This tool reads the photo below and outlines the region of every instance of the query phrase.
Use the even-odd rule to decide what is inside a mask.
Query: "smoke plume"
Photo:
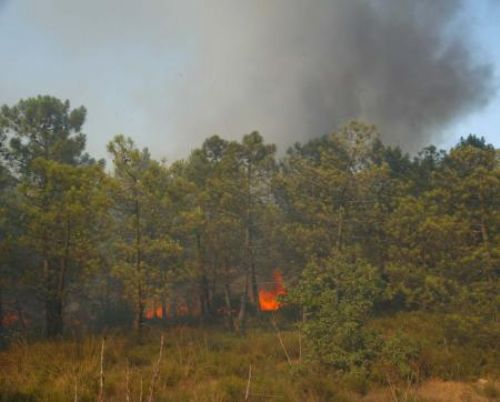
[[[468,35],[469,22],[461,0],[253,0],[249,1],[221,0],[208,1],[166,0],[135,1],[131,0],[88,0],[82,3],[63,0],[33,1],[25,10],[31,21],[81,55],[99,48],[139,48],[152,57],[161,58],[174,49],[180,61],[174,70],[165,69],[152,81],[132,93],[133,100],[146,115],[154,145],[166,142],[184,151],[188,146],[196,146],[208,135],[216,133],[235,139],[252,130],[259,130],[271,141],[286,145],[330,132],[349,119],[361,119],[377,124],[384,140],[412,150],[436,138],[439,132],[459,118],[484,106],[493,95],[494,77],[491,65],[476,62],[475,48]]]

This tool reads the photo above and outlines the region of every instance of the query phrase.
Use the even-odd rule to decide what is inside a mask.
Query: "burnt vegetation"
[[[429,146],[412,156],[381,141],[376,127],[353,120],[332,134],[291,147],[283,156],[256,131],[235,142],[213,135],[185,159],[169,163],[156,160],[130,138],[119,134],[108,144],[109,166],[85,153],[85,109],[50,96],[38,96],[0,110],[0,344],[0,401],[173,400],[298,400],[429,400],[418,387],[430,378],[479,383],[456,392],[464,400],[494,400],[500,394],[494,383],[500,371],[500,153],[483,138],[471,135],[446,151]]]

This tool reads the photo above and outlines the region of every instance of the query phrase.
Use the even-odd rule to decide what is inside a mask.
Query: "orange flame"
[[[10,312],[12,313],[5,313],[3,317],[2,316],[2,320],[1,324],[4,326],[11,326],[15,324],[15,323],[19,321],[19,317],[18,313],[14,312]]]
[[[259,290],[259,302],[261,311],[274,311],[278,310],[281,306],[281,304],[278,300],[278,296],[286,295],[286,290],[283,284],[283,280],[282,275],[279,271],[275,271],[273,275],[274,279],[274,289],[270,290],[266,290],[262,289]]]
[[[163,314],[163,310],[161,306],[159,306],[155,308],[150,308],[146,310],[145,315],[148,320],[150,320],[156,318],[162,318]]]
[[[156,307],[154,303],[151,303],[151,307],[147,308],[144,313],[145,318],[149,320],[157,319],[166,318],[170,318],[174,316],[187,316],[191,314],[195,314],[196,316],[196,311],[191,311],[186,303],[182,303],[178,304],[174,308],[171,304],[167,304],[164,311],[161,305],[156,305]],[[163,317],[164,313],[166,317]]]

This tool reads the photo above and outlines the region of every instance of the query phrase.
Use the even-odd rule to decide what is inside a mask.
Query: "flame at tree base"
[[[281,303],[278,301],[278,297],[286,295],[286,290],[283,284],[283,279],[281,274],[278,270],[273,274],[274,280],[274,289],[270,290],[259,289],[259,303],[261,311],[276,311],[281,307]]]
[[[177,305],[167,304],[165,306],[165,310],[160,304],[155,307],[155,303],[149,303],[152,307],[145,309],[144,315],[147,320],[160,319],[165,318],[163,319],[178,317],[183,317],[191,315],[197,315],[197,311],[191,311],[186,303],[182,303]]]

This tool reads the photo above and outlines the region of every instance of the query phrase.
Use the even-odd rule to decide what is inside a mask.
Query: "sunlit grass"
[[[281,343],[273,327],[264,323],[249,331],[245,337],[234,335],[220,328],[197,328],[184,326],[149,329],[140,343],[132,334],[116,333],[105,334],[104,363],[104,393],[106,401],[139,401],[142,387],[143,401],[147,401],[154,368],[158,359],[161,332],[165,339],[162,359],[159,368],[159,376],[153,391],[154,401],[243,401],[247,390],[250,365],[252,369],[249,393],[251,401],[323,401],[392,400],[385,377],[375,363],[372,374],[356,374],[342,375],[326,368],[317,366],[307,360],[307,345],[294,328],[280,331]],[[23,401],[95,401],[99,392],[101,336],[90,336],[82,340],[42,341],[32,343],[14,341],[6,351],[0,352],[0,402]],[[495,350],[493,345],[484,345],[482,352],[476,342],[465,339],[460,347],[453,338],[446,351],[441,341],[450,329],[437,327],[436,322],[442,319],[407,314],[375,321],[372,326],[390,335],[398,330],[424,341],[423,367],[427,370],[421,380],[424,384],[428,378],[462,377],[471,384],[484,375],[499,373],[494,354],[489,361],[485,356]],[[495,395],[496,387],[488,383],[482,394]],[[454,359],[460,363],[461,370],[446,366],[452,364]],[[402,393],[407,384],[393,384]],[[482,366],[477,368],[477,359],[482,359]],[[477,335],[485,337],[484,330],[480,330]],[[418,395],[413,387],[411,395]]]

